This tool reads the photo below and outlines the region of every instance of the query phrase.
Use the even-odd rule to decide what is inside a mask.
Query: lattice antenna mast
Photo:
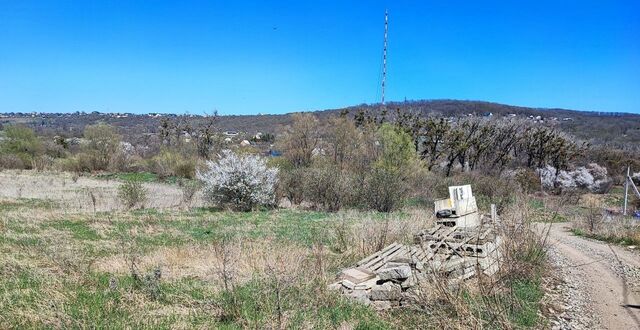
[[[385,10],[385,23],[384,34],[383,57],[383,65],[382,76],[381,89],[382,87],[381,96],[381,104],[384,105],[385,101],[385,93],[386,73],[387,51],[388,28],[388,12],[389,11]]]

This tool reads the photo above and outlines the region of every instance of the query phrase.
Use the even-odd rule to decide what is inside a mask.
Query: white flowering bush
[[[207,161],[207,170],[198,172],[196,177],[203,182],[204,195],[209,203],[242,211],[248,211],[260,206],[271,206],[275,204],[275,187],[277,182],[278,170],[274,168],[268,168],[264,159],[254,155],[238,155],[229,150],[224,150],[217,161]]]
[[[606,168],[602,167],[595,163],[591,163],[584,167],[579,167],[572,171],[558,170],[550,166],[538,169],[537,173],[540,177],[541,183],[545,189],[558,189],[559,191],[570,190],[578,188],[588,190],[594,193],[606,193],[612,187],[612,179],[608,176]]]
[[[537,169],[536,172],[540,178],[542,187],[546,189],[550,189],[554,188],[554,183],[556,179],[557,174],[557,170],[553,167],[548,165],[546,167]]]

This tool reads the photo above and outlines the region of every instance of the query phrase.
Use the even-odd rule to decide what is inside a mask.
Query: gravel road
[[[548,230],[549,255],[552,262],[557,268],[561,282],[552,290],[551,295],[555,295],[553,306],[559,306],[554,309],[550,325],[555,329],[640,329],[640,254],[627,248],[611,245],[598,241],[575,236],[570,231],[569,224],[564,223],[538,224],[538,231]]]

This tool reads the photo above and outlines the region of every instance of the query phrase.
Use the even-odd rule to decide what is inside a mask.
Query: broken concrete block
[[[363,290],[370,289],[378,283],[376,282],[380,280],[379,277],[376,276],[376,277],[361,283],[355,285],[355,290]]]
[[[349,293],[349,296],[353,298],[357,301],[363,304],[368,305],[371,303],[370,296],[370,294],[368,290],[353,290],[353,291]]]
[[[350,281],[355,284],[361,283],[371,279],[375,277],[375,274],[371,271],[366,269],[358,268],[350,268],[342,271],[339,277],[341,279],[345,279]]]
[[[408,278],[411,274],[411,267],[407,264],[403,264],[399,266],[387,267],[378,270],[376,273],[381,280],[400,280]]]
[[[370,292],[369,296],[371,300],[400,300],[401,296],[401,288],[398,284],[391,282],[385,282],[384,284],[374,287]]]
[[[413,275],[411,276],[400,284],[402,289],[405,290],[414,286],[417,285],[417,281],[415,276]]]

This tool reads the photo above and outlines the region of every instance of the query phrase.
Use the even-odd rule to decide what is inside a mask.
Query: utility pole
[[[628,193],[629,184],[630,172],[630,167],[628,166],[627,170],[627,174],[625,178],[625,189],[624,200],[623,215],[626,216],[627,214]]]
[[[383,60],[382,81],[382,90],[381,97],[382,95],[381,104],[384,105],[385,103],[385,93],[386,73],[387,51],[388,26],[388,12],[389,11],[385,10],[385,22],[384,35],[383,56]]]

